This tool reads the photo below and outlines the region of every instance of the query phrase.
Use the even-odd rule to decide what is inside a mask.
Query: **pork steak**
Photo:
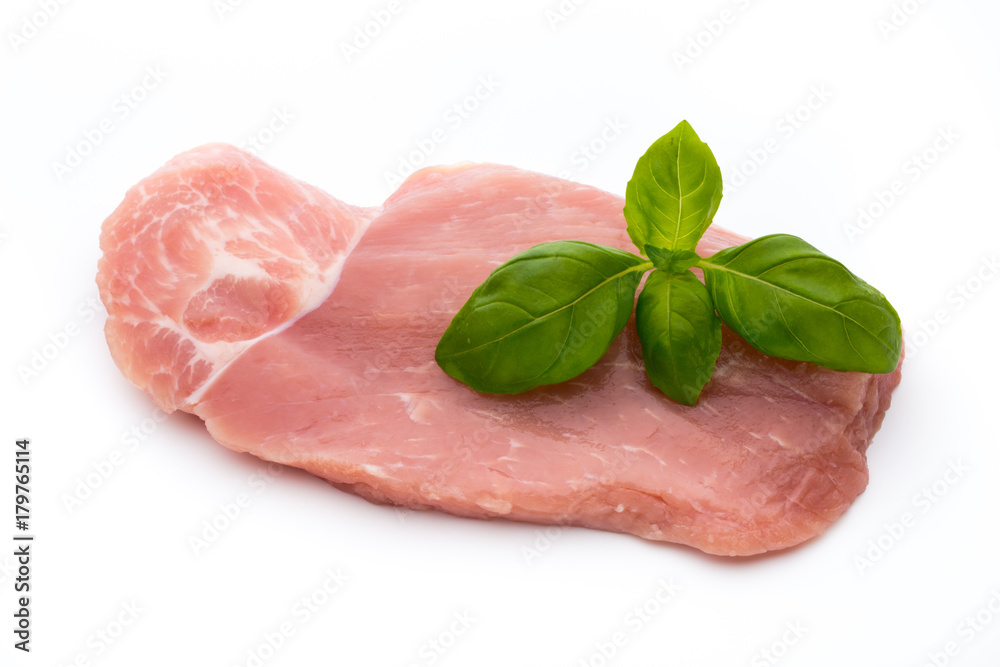
[[[788,547],[822,533],[865,488],[868,476],[865,452],[884,415],[901,371],[880,375],[837,371],[764,356],[725,328],[717,369],[695,408],[676,404],[651,385],[644,372],[634,321],[598,364],[570,382],[509,396],[482,395],[448,377],[433,361],[436,342],[473,289],[499,264],[537,243],[572,238],[637,252],[626,234],[622,198],[594,188],[506,166],[469,164],[424,169],[410,177],[380,208],[351,207],[229,145],[211,144],[180,155],[134,187],[103,225],[98,283],[109,316],[105,336],[120,371],[165,410],[181,409],[201,416],[213,438],[231,449],[306,470],[370,500],[466,516],[592,527],[684,544],[715,554],[747,555]],[[698,245],[703,255],[741,242],[743,238],[713,226]]]

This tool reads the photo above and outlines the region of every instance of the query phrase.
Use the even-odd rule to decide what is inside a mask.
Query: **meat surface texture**
[[[228,145],[209,145],[181,155],[130,190],[124,202],[104,223],[98,282],[109,316],[106,329],[109,346],[122,372],[166,410],[179,408],[202,417],[212,437],[231,449],[306,470],[369,500],[466,516],[592,527],[692,546],[711,554],[748,555],[795,545],[823,532],[867,486],[866,451],[884,416],[900,374],[847,373],[764,356],[725,328],[717,369],[695,408],[678,405],[653,387],[645,375],[633,322],[597,365],[569,382],[508,396],[482,395],[448,377],[434,362],[435,345],[457,310],[492,270],[514,254],[542,242],[574,238],[637,252],[626,234],[622,198],[584,185],[504,166],[467,164],[425,169],[411,176],[379,209],[348,206]],[[713,226],[698,247],[703,255],[741,242],[743,238]]]
[[[346,205],[316,188],[294,180],[230,145],[214,144],[194,149],[174,159],[135,186],[103,225],[98,280],[101,297],[109,313],[105,331],[112,355],[125,376],[152,396],[159,406],[168,411],[185,406],[192,395],[262,336],[272,332],[320,305],[334,286],[345,259],[376,212]]]

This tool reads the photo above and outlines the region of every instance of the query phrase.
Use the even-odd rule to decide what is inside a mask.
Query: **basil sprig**
[[[722,320],[757,349],[772,356],[810,362],[836,370],[887,373],[893,371],[898,363],[902,343],[899,317],[885,297],[838,262],[796,236],[775,233],[723,250],[697,264],[705,271],[706,284]]]
[[[636,308],[636,324],[646,371],[653,385],[681,404],[694,405],[712,374],[720,351],[722,322],[765,354],[815,364],[836,370],[886,374],[896,368],[903,347],[899,316],[885,297],[842,265],[796,236],[781,234],[765,236],[702,258],[694,250],[711,223],[722,197],[722,174],[710,149],[684,120],[642,155],[626,190],[625,216],[629,235],[643,256],[579,241],[544,243],[519,254],[493,271],[458,312],[438,343],[435,359],[443,371],[480,392],[517,393],[571,379],[594,365],[607,351]],[[652,269],[637,300],[634,295],[643,275]],[[705,284],[690,269],[703,270]]]
[[[638,161],[633,177],[627,185],[624,214],[628,223],[627,232],[638,249],[645,254],[647,244],[670,250],[695,250],[698,241],[710,225],[722,198],[723,182],[720,169],[709,147],[703,143],[687,121],[682,121],[677,127],[654,143]]]
[[[721,323],[715,312],[709,292],[690,270],[674,273],[657,270],[650,275],[638,299],[636,307],[636,321],[646,372],[652,383],[673,399],[686,405],[694,405],[704,386],[712,375],[721,347]]]
[[[559,383],[575,377],[598,362],[623,329],[631,315],[637,287],[642,276],[653,264],[626,251],[577,241],[562,241],[538,245],[516,256],[492,272],[458,312],[437,346],[436,361],[449,375],[485,393],[519,393],[541,385]]]

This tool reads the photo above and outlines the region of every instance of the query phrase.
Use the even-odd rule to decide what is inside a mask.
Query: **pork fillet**
[[[678,405],[653,387],[645,375],[633,321],[599,363],[571,382],[508,396],[482,395],[450,378],[434,364],[435,345],[457,310],[494,267],[534,244],[572,238],[637,252],[626,234],[622,198],[584,185],[504,166],[468,164],[420,170],[377,210],[348,206],[230,146],[212,145],[182,154],[128,192],[124,203],[104,222],[98,283],[109,314],[106,331],[112,355],[124,374],[166,410],[180,408],[202,417],[215,440],[232,449],[303,469],[375,502],[443,511],[462,516],[593,527],[689,545],[713,554],[748,555],[791,546],[821,534],[867,486],[866,449],[881,423],[900,374],[847,373],[764,356],[725,328],[717,369],[695,408]],[[741,242],[743,238],[713,226],[698,247],[703,255]]]

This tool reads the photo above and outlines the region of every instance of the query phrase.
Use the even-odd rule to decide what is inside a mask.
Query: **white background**
[[[174,0],[165,2],[6,0],[1,13],[0,269],[3,282],[2,446],[0,520],[0,665],[251,665],[263,645],[264,665],[524,665],[528,666],[923,665],[997,666],[1000,660],[1000,590],[1000,497],[995,344],[999,287],[989,263],[998,250],[999,6],[986,0],[937,2],[867,1],[721,0],[699,3],[592,0],[533,2],[406,1],[379,34],[348,58],[343,49],[388,2]],[[712,146],[727,183],[717,223],[746,235],[793,232],[841,260],[888,295],[901,314],[909,347],[902,383],[870,451],[871,486],[826,534],[788,552],[741,560],[709,557],[690,549],[580,528],[549,533],[534,525],[473,521],[375,506],[292,469],[266,482],[261,461],[223,449],[187,414],[160,418],[149,399],[123,379],[108,356],[94,281],[100,225],[132,184],[178,153],[207,141],[258,142],[263,159],[354,204],[377,205],[392,191],[387,178],[438,127],[446,131],[424,162],[492,161],[569,177],[620,194],[646,146],[685,117]],[[32,439],[32,654],[15,652],[13,645],[13,440]],[[230,526],[196,555],[189,539],[243,493],[251,500]],[[263,639],[287,622],[293,632],[274,653]],[[667,604],[656,601],[662,579],[681,588]],[[321,586],[337,570],[348,581],[328,596]],[[600,653],[617,632],[625,642],[609,660]],[[855,229],[859,207],[875,212],[867,229]],[[324,602],[307,615],[296,604],[311,596]],[[476,107],[457,123],[453,105]],[[965,619],[980,613],[978,631]]]

